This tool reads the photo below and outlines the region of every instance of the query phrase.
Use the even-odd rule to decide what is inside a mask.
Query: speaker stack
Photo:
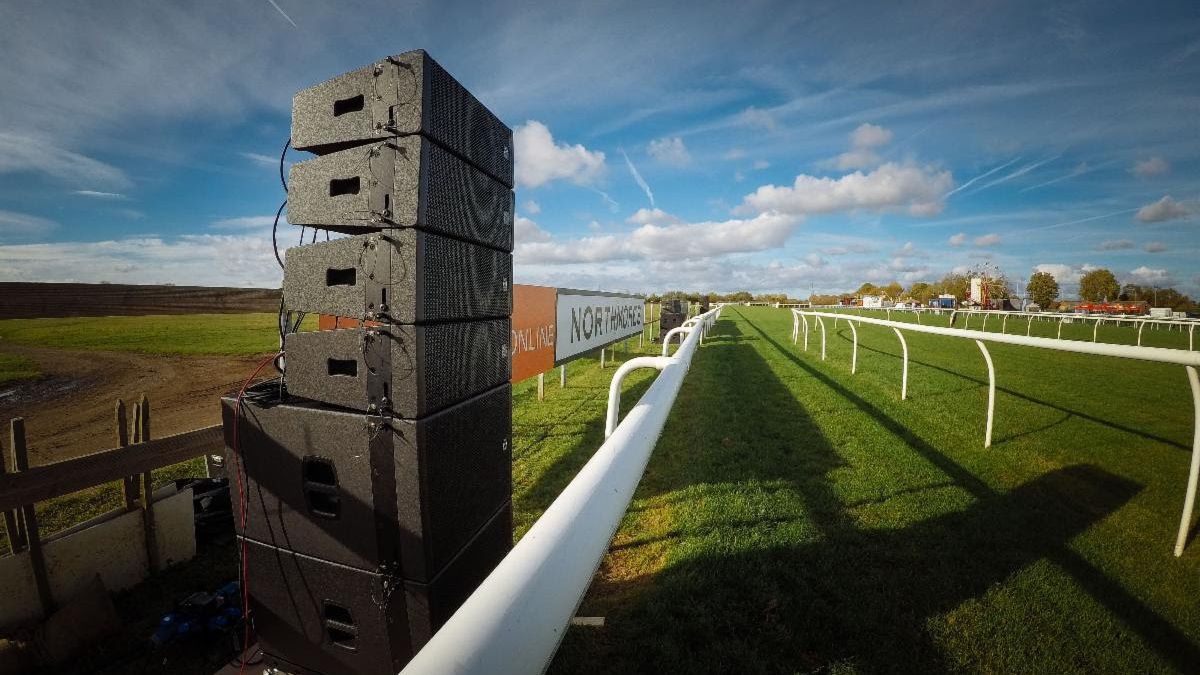
[[[268,665],[286,672],[326,675],[396,673],[485,578],[512,546],[510,339],[513,220],[513,133],[424,52],[414,50],[329,80],[295,95],[292,116],[292,146],[318,155],[290,168],[287,219],[292,223],[348,235],[287,251],[283,292],[288,310],[359,318],[358,328],[286,334],[283,383],[256,388],[236,406],[236,396],[222,399],[226,441],[242,463],[246,517],[238,526],[255,628]]]

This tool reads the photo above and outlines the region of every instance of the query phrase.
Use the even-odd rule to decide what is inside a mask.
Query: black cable
[[[284,159],[289,148],[291,140],[289,136],[281,153],[279,165],[279,173],[283,189],[286,195],[288,187],[284,171]]]
[[[277,229],[279,220],[283,211],[287,203],[286,197],[278,209],[275,215],[272,231],[272,242],[275,256],[280,267],[284,270],[284,263],[280,255],[277,242]]]

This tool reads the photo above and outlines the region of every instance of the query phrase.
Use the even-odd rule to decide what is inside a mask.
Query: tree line
[[[868,282],[849,292],[837,294],[814,294],[807,298],[795,299],[781,293],[752,293],[743,290],[730,293],[672,291],[647,296],[649,302],[677,299],[698,302],[707,297],[710,302],[761,302],[786,304],[807,301],[817,304],[836,304],[846,297],[883,296],[894,301],[913,301],[924,305],[940,295],[950,295],[960,302],[968,297],[972,278],[984,279],[990,299],[1016,298],[1011,281],[997,269],[963,273],[948,273],[935,282],[917,281],[906,288],[896,280],[881,286]],[[1080,300],[1091,302],[1144,301],[1155,307],[1168,307],[1178,311],[1197,311],[1200,307],[1195,300],[1174,288],[1160,288],[1129,283],[1122,286],[1111,270],[1100,268],[1083,273],[1079,283]],[[1054,309],[1060,300],[1061,288],[1054,276],[1047,272],[1034,272],[1026,283],[1024,296],[1043,309]]]

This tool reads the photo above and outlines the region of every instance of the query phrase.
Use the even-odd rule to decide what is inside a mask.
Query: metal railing
[[[1191,460],[1182,516],[1176,540],[1175,556],[1182,555],[1192,517],[1200,474],[1200,377],[1196,374],[1200,363],[1200,353],[1175,349],[1110,344],[1018,335],[924,325],[855,315],[793,309],[792,342],[797,344],[803,332],[804,352],[808,350],[809,317],[813,317],[821,329],[821,359],[825,360],[826,336],[823,317],[847,320],[852,330],[852,375],[856,370],[858,340],[855,322],[892,328],[900,341],[902,349],[902,373],[901,400],[907,396],[909,352],[901,330],[951,337],[973,339],[979,348],[988,368],[989,390],[984,441],[984,448],[991,446],[994,417],[996,377],[992,359],[985,343],[992,342],[1098,356],[1125,358],[1185,366],[1194,404],[1194,434]]]
[[[402,673],[530,674],[546,670],[612,539],[631,500],[704,333],[720,315],[720,306],[689,321],[691,326],[676,353],[669,357],[649,357],[662,372],[619,425],[615,425],[621,378],[642,359],[634,359],[619,368],[610,389],[608,420],[611,432],[593,456],[488,577],[406,666]]]

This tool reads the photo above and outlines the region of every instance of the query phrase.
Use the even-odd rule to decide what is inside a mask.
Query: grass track
[[[784,310],[736,307],[726,311],[712,339],[699,352],[629,513],[580,613],[608,617],[604,630],[572,629],[556,659],[553,672],[930,672],[1194,672],[1200,662],[1200,545],[1194,541],[1181,560],[1171,557],[1191,438],[1190,402],[1182,368],[1053,354],[1003,345],[993,347],[999,381],[995,446],[981,448],[987,374],[973,342],[932,336],[910,335],[910,401],[899,402],[899,347],[890,329],[862,326],[858,375],[849,376],[849,330],[843,325],[829,337],[827,362],[790,344],[791,315]]]
[[[0,352],[0,384],[21,380],[37,378],[40,374],[35,363],[27,358]]]

